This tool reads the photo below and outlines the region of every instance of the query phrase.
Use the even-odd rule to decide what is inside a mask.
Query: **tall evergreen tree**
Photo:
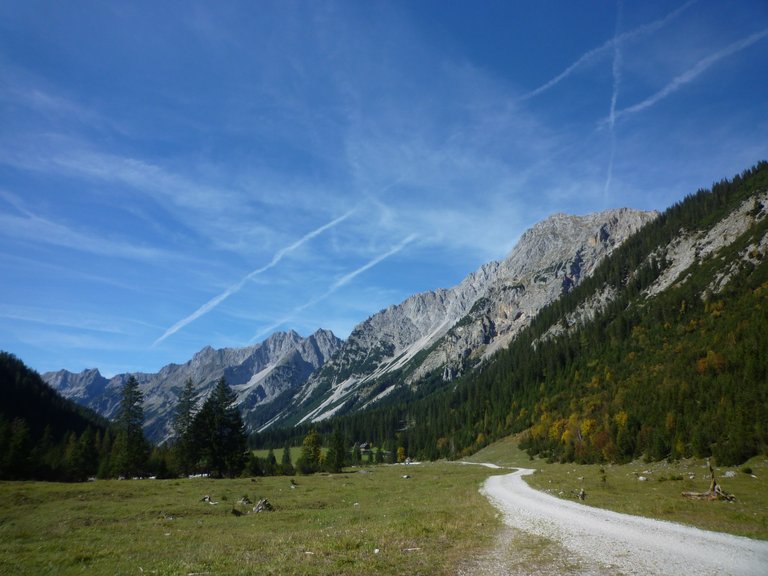
[[[149,453],[149,446],[143,434],[144,413],[143,408],[143,395],[135,378],[131,375],[123,386],[121,393],[121,399],[116,420],[117,436],[114,446],[113,470],[115,474],[127,477],[141,476],[145,471]]]
[[[246,438],[245,428],[240,413],[234,404],[237,397],[223,377],[222,377],[195,417],[193,423],[193,435],[196,451],[201,454],[204,465],[215,475],[220,477],[226,475],[233,477],[241,472],[245,464]]]
[[[182,473],[187,474],[192,473],[196,461],[195,446],[193,439],[193,430],[194,412],[197,401],[197,397],[193,381],[190,377],[186,382],[184,387],[179,397],[174,419],[174,431],[176,435],[175,446],[175,454],[179,469]]]
[[[281,466],[283,475],[290,476],[294,475],[294,468],[292,463],[291,456],[290,446],[287,442],[283,449],[281,460]]]
[[[327,470],[334,473],[342,472],[341,471],[345,464],[345,449],[343,437],[338,427],[334,432],[331,441],[331,445],[328,451],[327,457],[325,461]]]

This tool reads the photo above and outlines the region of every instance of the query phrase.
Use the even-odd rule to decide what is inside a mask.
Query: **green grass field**
[[[464,558],[491,545],[500,525],[495,511],[477,490],[489,473],[485,468],[444,463],[430,463],[416,466],[382,466],[335,475],[296,476],[296,489],[287,477],[227,480],[198,479],[126,481],[100,481],[82,484],[53,484],[26,482],[0,482],[0,574],[302,574],[451,574]],[[237,517],[230,512],[244,494],[254,502],[266,496],[276,511]],[[206,493],[220,504],[212,505],[199,501]]]

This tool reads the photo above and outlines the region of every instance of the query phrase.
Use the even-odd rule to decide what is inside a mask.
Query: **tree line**
[[[177,440],[168,446],[152,446],[144,436],[143,395],[135,378],[130,376],[122,387],[116,416],[111,422],[63,398],[20,360],[11,354],[0,351],[0,393],[5,398],[0,410],[0,479],[8,480],[25,479],[80,481],[93,477],[104,478],[165,477],[191,473],[205,473],[215,476],[235,476],[244,470],[247,460],[246,432],[240,414],[234,404],[236,396],[222,377],[199,409],[195,410],[194,386],[189,381],[179,399],[175,424]]]
[[[356,444],[350,448],[351,440],[338,430],[323,436],[315,429],[310,429],[293,445],[301,445],[301,454],[294,463],[291,456],[291,444],[285,444],[279,462],[271,448],[266,457],[259,458],[248,448],[245,427],[236,403],[237,397],[224,378],[219,379],[212,391],[201,403],[192,380],[186,382],[178,397],[173,424],[174,440],[160,446],[151,446],[144,434],[143,394],[136,379],[130,376],[121,388],[119,406],[112,422],[63,398],[14,355],[2,352],[0,356],[0,391],[6,399],[0,410],[0,480],[16,480],[83,481],[90,478],[174,477],[201,474],[220,477],[309,474],[320,471],[340,472],[344,466],[380,463],[393,460],[384,448],[372,449]]]

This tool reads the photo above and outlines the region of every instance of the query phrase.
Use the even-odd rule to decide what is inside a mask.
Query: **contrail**
[[[326,297],[348,283],[357,276],[404,249],[409,244],[417,238],[417,234],[412,234],[397,245],[388,251],[374,258],[364,265],[342,277],[334,283],[324,297]]]
[[[530,99],[550,89],[566,78],[583,65],[588,63],[594,60],[604,52],[612,48],[615,44],[620,43],[636,36],[651,33],[663,27],[680,14],[694,4],[699,0],[690,0],[661,19],[626,32],[618,36],[615,36],[600,46],[585,53],[558,75],[539,87],[525,94],[517,99],[518,102]]]
[[[280,326],[291,320],[299,313],[327,298],[356,277],[390,257],[403,250],[406,246],[414,241],[419,236],[416,234],[411,234],[398,244],[386,252],[375,257],[360,267],[348,273],[337,280],[330,286],[328,290],[319,296],[313,298],[296,308],[286,317],[266,328],[254,336],[250,341],[255,341],[260,337],[275,330]]]
[[[351,216],[355,211],[354,209],[310,232],[292,244],[277,251],[269,263],[251,272],[235,284],[231,285],[223,292],[210,300],[188,316],[180,320],[172,326],[152,344],[155,346],[185,326],[213,309],[230,296],[240,290],[248,281],[256,276],[265,272],[274,267],[286,256],[325,231],[337,225]]]
[[[661,100],[680,89],[683,86],[696,78],[714,64],[720,60],[744,49],[750,46],[768,35],[768,28],[767,28],[744,39],[734,43],[719,51],[701,60],[693,67],[675,78],[663,88],[655,94],[643,101],[637,104],[616,112],[614,116],[614,121],[619,118],[624,116],[642,111],[654,105]]]
[[[621,69],[622,55],[620,42],[614,41],[613,43],[614,53],[612,69],[613,83],[613,87],[610,106],[609,121],[609,128],[613,131],[615,120],[615,114],[618,95],[621,79]],[[622,6],[621,0],[619,0],[617,8],[616,24],[614,37],[615,39],[619,37],[618,31],[620,26]]]
[[[615,117],[616,107],[621,80],[621,63],[622,59],[621,44],[615,40],[613,44],[614,50],[612,70],[613,84],[609,114],[610,153],[606,179],[604,186],[603,195],[604,201],[607,196],[611,184],[616,145],[615,134]],[[621,20],[622,4],[621,0],[617,4],[617,12],[614,38],[618,38]]]

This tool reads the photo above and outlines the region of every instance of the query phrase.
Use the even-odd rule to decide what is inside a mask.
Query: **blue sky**
[[[344,338],[365,317],[418,291],[452,286],[486,261],[503,258],[525,229],[554,212],[585,213],[618,206],[661,210],[685,196],[768,157],[768,8],[766,1],[565,1],[207,2],[49,2],[0,0],[0,346],[39,371],[98,367],[105,374],[157,370],[165,364],[186,362],[202,346],[244,346],[261,341],[275,330],[294,329],[305,336],[322,326]]]

